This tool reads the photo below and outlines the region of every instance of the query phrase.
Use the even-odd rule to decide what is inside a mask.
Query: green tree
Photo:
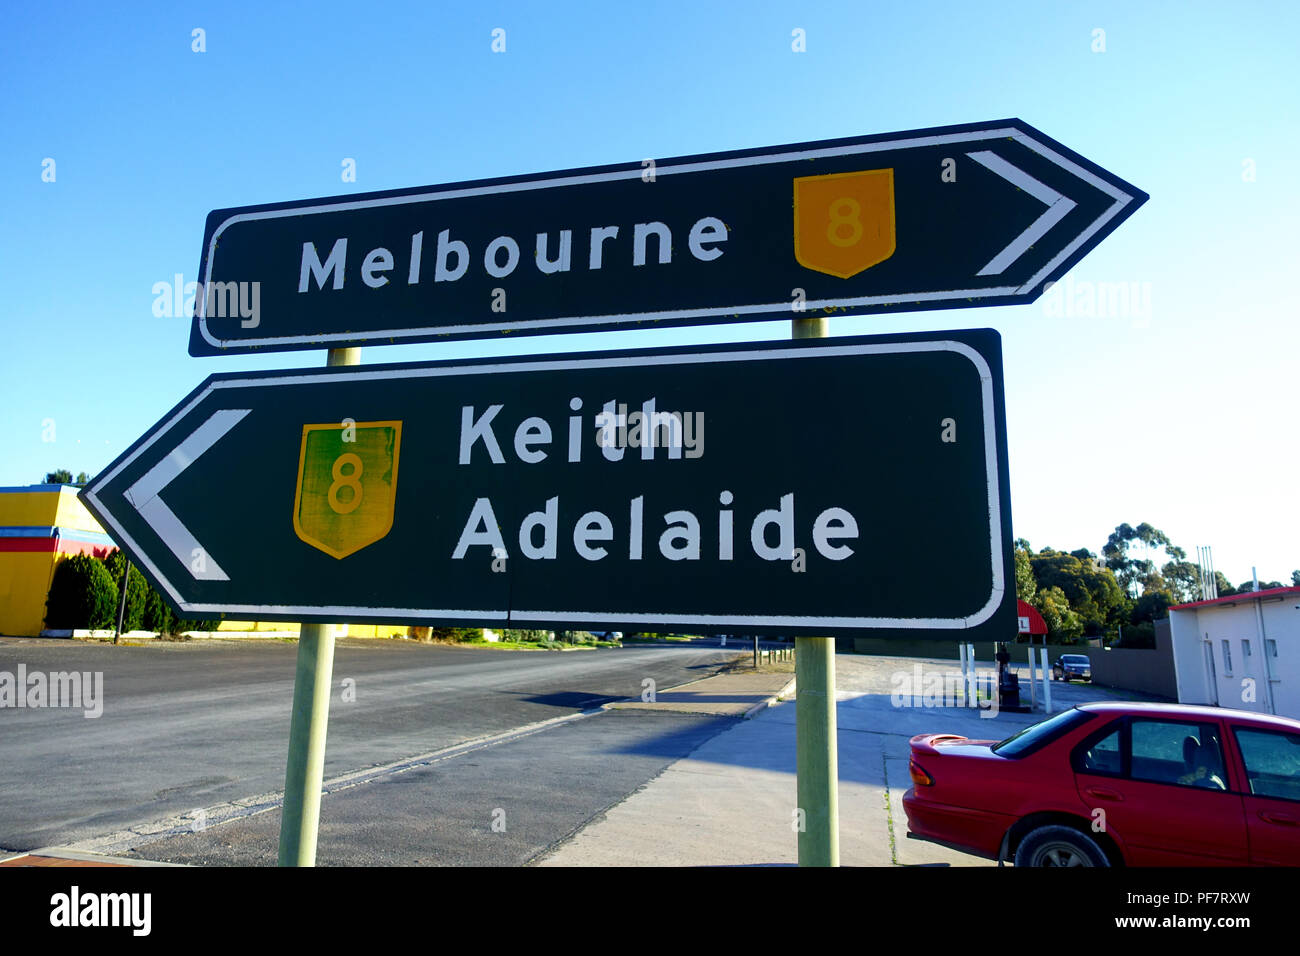
[[[1259,581],[1259,590],[1265,590],[1283,587],[1283,584],[1279,581]],[[1243,583],[1240,587],[1238,593],[1244,593],[1255,589],[1254,580]]]
[[[73,478],[71,472],[65,469],[61,469],[46,474],[43,484],[72,484]]]
[[[1176,603],[1184,603],[1200,599],[1200,569],[1195,563],[1177,559],[1166,564],[1161,570],[1161,575]]]
[[[1066,553],[1045,549],[1030,558],[1038,590],[1056,588],[1065,596],[1068,608],[1075,613],[1085,633],[1093,637],[1127,618],[1127,599],[1114,574],[1089,552],[1082,551],[1088,560],[1081,560],[1077,553]]]
[[[1153,622],[1167,616],[1168,608],[1176,602],[1168,591],[1152,590],[1144,593],[1134,604],[1130,617],[1130,623]]]
[[[1136,588],[1136,578],[1137,572],[1128,553],[1129,546],[1136,538],[1136,532],[1128,523],[1121,523],[1111,534],[1102,550],[1106,565],[1115,575],[1120,585],[1126,593],[1132,594]]]
[[[1049,638],[1061,643],[1076,643],[1084,634],[1084,626],[1077,614],[1071,609],[1068,599],[1060,587],[1052,586],[1038,589],[1033,604],[1043,617],[1048,628]]]
[[[1168,535],[1144,521],[1135,528],[1126,523],[1116,526],[1102,550],[1106,565],[1112,570],[1125,593],[1134,599],[1146,592],[1165,592],[1176,598],[1194,599],[1199,593],[1199,573],[1195,565],[1187,561],[1186,551],[1172,543]],[[1161,568],[1152,558],[1152,553],[1163,550],[1169,560]]]
[[[1032,566],[1028,543],[1020,539],[1014,552],[1016,591],[1018,599],[1032,604],[1037,588]],[[1024,548],[1019,546],[1021,542],[1025,544]]]
[[[1121,640],[1117,646],[1121,648],[1144,649],[1152,649],[1156,648],[1154,625],[1151,621],[1143,621],[1135,624],[1130,624],[1123,627]]]

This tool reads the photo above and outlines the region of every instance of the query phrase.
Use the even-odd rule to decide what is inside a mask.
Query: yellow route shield
[[[893,168],[794,178],[794,242],[796,259],[805,268],[847,279],[889,258],[896,251]]]
[[[402,421],[345,423],[303,425],[297,489],[293,515],[295,532],[302,541],[340,560],[383,538],[392,529]]]

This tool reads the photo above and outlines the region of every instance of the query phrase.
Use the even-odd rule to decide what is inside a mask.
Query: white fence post
[[[968,690],[967,661],[966,658],[966,645],[963,643],[959,643],[959,655],[961,678],[964,698],[963,703],[969,707],[970,701]]]
[[[1045,645],[1041,650],[1041,662],[1043,678],[1044,700],[1044,712],[1049,715],[1052,711],[1051,699],[1050,676],[1048,670],[1048,650]]]
[[[1037,711],[1037,692],[1036,679],[1035,656],[1037,650],[1033,645],[1031,636],[1031,643],[1029,649],[1029,680],[1031,695],[1031,713]]]
[[[967,652],[970,694],[969,699],[978,702],[978,677],[974,645],[973,643],[967,643]]]

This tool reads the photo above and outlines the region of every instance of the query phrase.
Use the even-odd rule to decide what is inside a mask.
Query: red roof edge
[[[1046,635],[1048,631],[1047,625],[1039,612],[1025,601],[1018,599],[1017,604],[1019,617],[1029,618],[1029,630],[1019,632],[1034,635]]]
[[[1169,610],[1189,609],[1213,605],[1237,603],[1247,600],[1287,594],[1300,594],[1300,586],[1287,586],[1258,591],[1250,591],[1203,601],[1193,602],[1170,606]]]

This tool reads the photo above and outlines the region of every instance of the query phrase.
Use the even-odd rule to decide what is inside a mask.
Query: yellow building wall
[[[54,487],[49,486],[28,490],[7,490],[0,493],[0,527],[32,530],[26,539],[49,539],[53,550],[13,550],[5,548],[6,541],[18,547],[20,539],[0,537],[0,634],[15,636],[38,636],[44,626],[45,604],[56,565],[70,553],[79,553],[85,548],[75,540],[78,531],[97,537],[106,533],[76,496],[77,489],[70,486]],[[55,526],[69,536],[67,541],[50,539],[50,530]],[[93,547],[99,554],[111,548],[111,543],[96,543]]]
[[[7,551],[0,550],[0,634],[14,636],[37,636],[44,627],[45,603],[57,562],[66,557],[66,553]],[[76,496],[76,488],[65,486],[58,490],[9,491],[0,493],[0,526],[40,528],[59,527],[65,531],[104,534],[104,530]],[[406,637],[408,628],[402,624],[336,624],[336,636],[376,638]],[[223,620],[218,627],[222,631],[299,631],[298,623]]]
[[[383,638],[398,637],[407,637],[408,625],[396,624],[335,624],[335,637]],[[300,631],[301,623],[222,620],[219,625],[219,631],[247,632]]]
[[[0,494],[0,526],[47,526],[56,525],[55,516],[57,515],[62,494],[56,491],[23,491]],[[99,526],[85,530],[103,531]]]
[[[66,529],[104,533],[105,531],[75,494],[75,489],[66,488],[55,500],[56,507],[54,520],[47,523]]]
[[[46,609],[45,604],[57,559],[64,556],[37,552],[0,552],[0,634],[12,636],[37,636],[42,629]]]

